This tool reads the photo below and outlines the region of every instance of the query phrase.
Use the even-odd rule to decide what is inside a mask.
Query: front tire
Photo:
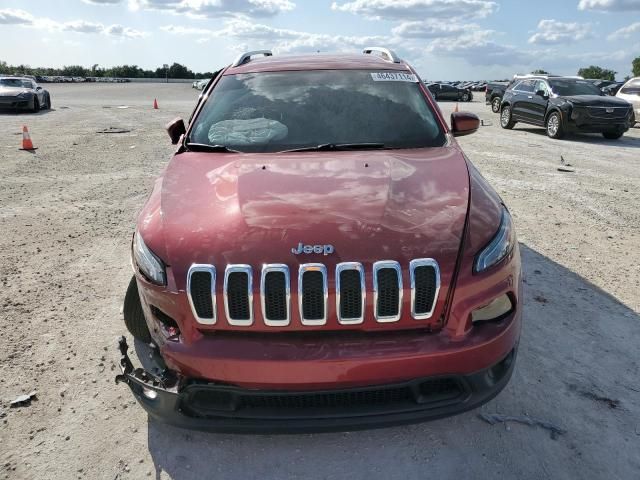
[[[547,118],[545,129],[547,134],[549,138],[558,139],[563,138],[565,134],[563,125],[562,124],[562,120],[559,112],[552,112]]]
[[[492,112],[495,113],[499,113],[500,111],[501,100],[499,97],[495,97],[492,101],[491,106]]]
[[[500,119],[500,124],[503,129],[511,129],[515,126],[516,122],[513,120],[512,115],[511,107],[508,105],[502,108]]]
[[[621,138],[623,136],[623,132],[603,132],[602,134],[605,139],[614,140]]]
[[[471,99],[469,99],[469,94],[467,93],[463,93],[462,97],[461,98],[461,99],[463,102],[467,102]]]
[[[33,106],[31,110],[32,113],[35,113],[39,112],[40,109],[40,105],[38,100],[37,97],[34,96],[33,102]]]
[[[144,315],[141,304],[136,279],[134,275],[128,286],[124,301],[123,310],[124,321],[127,329],[135,339],[139,340],[144,343],[150,343],[152,340]]]

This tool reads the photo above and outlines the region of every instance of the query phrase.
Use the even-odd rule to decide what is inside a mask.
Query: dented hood
[[[192,263],[210,263],[221,269],[232,263],[250,264],[255,268],[265,263],[286,263],[293,269],[299,263],[322,262],[330,269],[338,262],[355,261],[368,265],[377,260],[396,260],[405,263],[414,258],[434,257],[440,263],[443,283],[453,272],[463,230],[468,201],[469,180],[465,160],[456,147],[426,149],[362,152],[327,152],[272,154],[242,154],[189,152],[176,155],[167,167],[161,186],[161,210],[165,260],[172,267],[178,288],[183,288],[187,270]],[[293,254],[292,249],[301,243],[308,245],[333,245],[332,254]]]

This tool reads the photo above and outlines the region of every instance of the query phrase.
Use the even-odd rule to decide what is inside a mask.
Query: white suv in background
[[[633,105],[635,115],[636,123],[640,123],[640,77],[636,77],[627,81],[620,89],[615,96],[627,101]]]

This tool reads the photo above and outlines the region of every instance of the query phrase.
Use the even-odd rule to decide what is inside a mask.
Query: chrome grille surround
[[[357,262],[344,262],[336,265],[335,282],[336,307],[338,322],[344,325],[353,325],[360,324],[364,322],[366,300],[366,290],[364,268],[362,264]],[[348,318],[343,318],[341,315],[341,285],[340,276],[341,272],[352,270],[359,272],[361,295],[361,313],[360,317]]]
[[[188,271],[187,278],[187,292],[188,298],[194,317],[198,323],[205,325],[215,325],[217,320],[216,313],[216,296],[215,292],[216,286],[216,270],[213,265],[203,264],[192,264]],[[203,318],[198,315],[192,296],[192,275],[197,272],[209,273],[211,276],[211,291],[212,313],[212,318]]]
[[[378,323],[390,323],[398,321],[401,317],[402,313],[403,289],[402,272],[400,264],[395,261],[386,260],[384,261],[378,261],[373,264],[373,276],[374,308],[374,317]],[[379,287],[378,282],[379,271],[385,269],[392,269],[396,271],[398,282],[398,307],[397,314],[392,316],[383,316],[379,315],[378,308]]]
[[[424,259],[415,259],[410,262],[410,277],[411,299],[411,315],[416,320],[421,320],[431,318],[434,312],[440,289],[440,271],[439,266],[436,260],[431,258],[426,258]],[[435,291],[432,302],[432,307],[430,312],[418,314],[415,309],[416,301],[416,295],[415,272],[416,268],[425,266],[432,267],[435,272]]]
[[[327,321],[328,287],[327,270],[325,265],[320,263],[308,263],[306,264],[301,264],[299,268],[298,277],[298,296],[299,312],[302,325],[313,326],[325,325]],[[323,277],[323,294],[324,314],[322,319],[307,319],[304,317],[303,304],[304,289],[303,280],[304,272],[317,271],[321,273]]]
[[[361,262],[343,262],[336,265],[335,274],[336,315],[339,325],[358,325],[363,323],[367,315],[365,268]],[[285,327],[291,325],[291,280],[289,268],[286,264],[264,264],[261,268],[260,291],[261,312],[265,325],[273,327]],[[321,326],[328,323],[328,277],[326,265],[319,263],[299,264],[298,275],[298,307],[302,326]],[[399,262],[387,260],[373,263],[373,315],[376,323],[390,323],[399,321],[402,315],[403,293],[403,284],[402,269]],[[254,324],[253,293],[253,271],[251,265],[241,264],[230,264],[225,269],[223,291],[224,306],[227,323],[232,326],[250,326]],[[433,258],[413,259],[409,264],[409,270],[411,297],[411,315],[414,320],[424,320],[433,316],[439,296],[441,284],[439,263]],[[216,285],[217,278],[215,266],[207,264],[193,264],[189,269],[187,275],[186,292],[193,315],[198,324],[210,326],[218,323]],[[272,272],[283,272],[285,279],[286,309],[286,319],[268,320],[265,290],[267,275]],[[361,295],[360,318],[343,318],[341,314],[341,273],[347,271],[356,271],[359,275]],[[398,299],[397,314],[390,316],[381,315],[378,311],[379,283],[379,272],[384,269],[394,269],[398,283]],[[322,294],[323,318],[304,318],[304,290],[303,279],[305,272],[319,272],[322,276]],[[248,304],[249,318],[231,318],[229,304],[229,276],[235,272],[247,274],[247,285],[246,300]],[[416,298],[419,285],[416,285],[416,269],[423,266],[433,267],[435,275],[435,289],[432,300],[431,311],[424,313],[416,313]],[[192,277],[197,271],[209,274],[211,278],[211,296],[212,318],[202,318],[198,314],[192,291],[194,287]]]
[[[242,264],[229,264],[225,269],[224,284],[223,289],[225,313],[228,323],[233,326],[251,326],[254,320],[253,309],[253,296],[252,273],[252,268],[250,265]],[[247,293],[249,313],[249,319],[235,319],[231,318],[229,308],[228,288],[229,276],[233,273],[245,273],[247,276]]]
[[[291,318],[290,303],[290,278],[289,269],[286,264],[264,264],[262,268],[260,290],[261,306],[264,323],[268,326],[289,326]],[[265,288],[267,274],[271,272],[280,272],[284,274],[285,278],[286,312],[286,319],[282,320],[274,320],[267,318],[267,310]]]

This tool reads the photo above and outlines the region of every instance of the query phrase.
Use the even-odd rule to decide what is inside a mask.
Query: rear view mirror
[[[475,114],[468,112],[455,112],[451,114],[451,129],[454,136],[456,137],[468,135],[476,132],[480,125],[480,119]]]
[[[183,119],[178,117],[176,118],[166,125],[166,129],[171,140],[172,144],[177,145],[180,139],[186,132],[186,128]]]

